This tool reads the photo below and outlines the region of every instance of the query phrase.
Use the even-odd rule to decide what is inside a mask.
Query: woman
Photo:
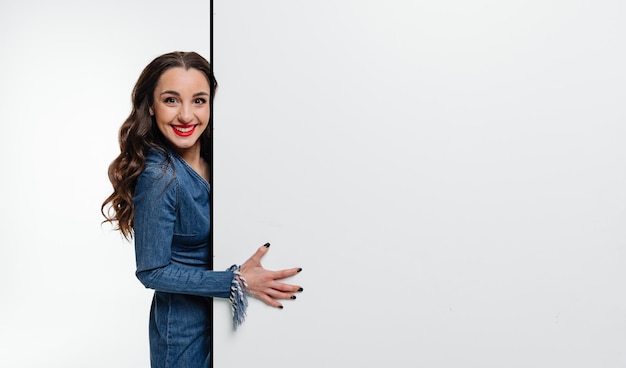
[[[212,297],[229,298],[233,309],[233,320],[235,328],[244,320],[248,293],[273,307],[283,308],[278,299],[296,299],[295,293],[302,291],[300,286],[283,283],[278,280],[296,275],[302,269],[296,268],[273,271],[263,269],[261,259],[268,250],[269,243],[261,247],[241,266],[233,265],[227,272],[209,270],[211,261],[209,204],[211,148],[209,123],[210,107],[218,86],[208,62],[195,52],[173,52],[156,57],[142,72],[132,92],[133,109],[119,131],[120,154],[109,166],[109,176],[114,192],[104,201],[101,210],[106,219],[129,240],[134,238],[138,279],[147,287],[155,290],[151,308],[149,330],[151,367],[208,367],[210,362]]]

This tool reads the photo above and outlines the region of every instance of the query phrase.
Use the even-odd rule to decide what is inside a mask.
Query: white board
[[[623,367],[626,363],[625,225],[626,221],[625,68],[626,7],[619,1],[329,1],[304,2],[274,1],[215,1],[214,60],[219,89],[215,104],[215,235],[216,269],[245,260],[261,243],[273,243],[264,263],[269,268],[303,266],[303,272],[292,280],[303,285],[305,291],[279,311],[253,300],[245,326],[233,333],[226,301],[216,303],[215,366],[256,365],[279,367]]]

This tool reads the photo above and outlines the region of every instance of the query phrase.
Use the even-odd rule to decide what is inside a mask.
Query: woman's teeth
[[[189,132],[193,129],[193,126],[187,127],[182,127],[174,126],[174,130],[175,129],[180,132],[184,133],[188,133]]]

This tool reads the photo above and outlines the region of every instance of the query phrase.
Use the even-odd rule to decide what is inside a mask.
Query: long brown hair
[[[109,179],[113,187],[113,193],[106,198],[101,207],[101,213],[105,218],[104,222],[115,224],[115,230],[119,230],[126,239],[133,238],[134,210],[132,200],[137,179],[143,170],[148,150],[152,148],[162,151],[166,149],[165,140],[148,110],[153,104],[153,97],[154,91],[161,75],[170,68],[181,67],[187,69],[197,69],[206,76],[210,89],[210,104],[211,108],[217,87],[217,83],[210,65],[206,59],[194,52],[182,52],[178,51],[161,55],[156,58],[145,67],[137,81],[132,92],[132,111],[119,130],[119,139],[120,153],[109,166],[108,173]],[[211,162],[210,126],[203,133],[200,138],[201,155],[207,162]]]

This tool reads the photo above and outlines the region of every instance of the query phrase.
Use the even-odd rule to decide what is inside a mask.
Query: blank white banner
[[[626,147],[625,102],[626,98],[625,4],[617,1],[308,1],[215,1],[215,71],[220,85],[215,104],[215,263],[218,270],[243,261],[266,240],[273,244],[263,264],[269,268],[304,267],[292,282],[302,284],[305,291],[279,311],[252,300],[246,324],[233,333],[228,303],[218,300],[215,315],[215,366],[330,367],[623,367],[626,363],[626,294],[623,285],[626,274]]]

